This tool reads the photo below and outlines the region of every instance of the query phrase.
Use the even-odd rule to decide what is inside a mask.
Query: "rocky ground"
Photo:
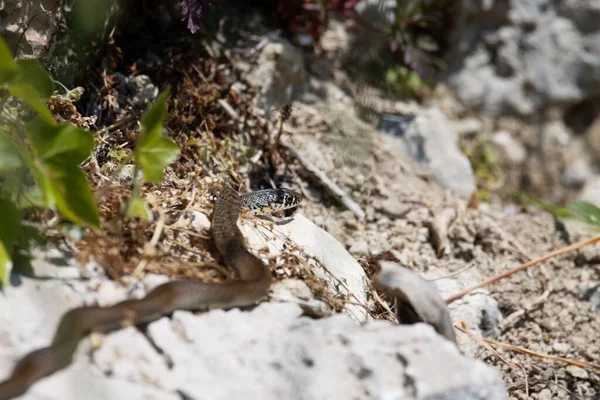
[[[498,110],[511,107],[532,115],[538,104],[525,98],[487,98],[492,91],[482,92],[480,101],[456,89],[459,83],[480,77],[470,69],[443,84],[425,104],[388,98],[375,90],[369,93],[370,105],[380,117],[373,123],[359,117],[365,105],[340,65],[351,39],[343,24],[333,24],[323,38],[324,56],[310,55],[256,20],[241,28],[253,33],[233,50],[203,42],[191,52],[171,48],[161,56],[146,53],[132,65],[107,71],[102,95],[88,94],[86,111],[65,116],[100,129],[141,110],[166,81],[176,84],[168,132],[183,148],[182,156],[168,171],[161,187],[145,186],[144,193],[156,214],[166,225],[158,242],[151,241],[160,224],[131,221],[124,225],[117,209],[128,193],[133,173],[126,159],[136,130],[134,124],[117,125],[100,136],[94,158],[85,165],[100,204],[104,232],[75,243],[52,225],[46,230],[54,244],[38,256],[49,262],[34,264],[39,280],[14,276],[14,287],[2,293],[1,376],[5,376],[21,354],[47,343],[61,312],[79,304],[111,304],[126,297],[139,296],[168,277],[190,277],[218,281],[230,273],[219,266],[210,242],[210,182],[226,176],[247,189],[286,185],[304,193],[306,199],[293,223],[280,226],[247,219],[242,225],[250,246],[271,265],[279,281],[268,302],[250,311],[212,311],[199,316],[182,311],[140,329],[131,328],[100,338],[93,336],[81,344],[74,365],[34,387],[28,398],[79,398],[93,387],[98,399],[128,392],[130,398],[236,398],[249,391],[260,391],[261,398],[321,398],[325,387],[338,398],[483,398],[540,399],[597,399],[600,395],[600,317],[600,252],[597,246],[570,253],[471,293],[449,305],[452,320],[476,335],[571,361],[553,361],[494,347],[494,352],[466,334],[455,331],[462,355],[426,326],[398,327],[386,295],[372,289],[370,281],[382,263],[402,264],[433,282],[444,299],[479,281],[591,235],[575,225],[558,226],[550,215],[534,208],[506,203],[493,196],[491,203],[473,201],[470,195],[482,181],[481,170],[465,156],[465,145],[482,133],[501,156],[505,168],[483,183],[487,189],[526,181],[548,200],[565,201],[582,196],[570,194],[565,176],[574,178],[580,190],[594,177],[593,166],[576,153],[594,135],[576,136],[567,124],[570,106],[546,113],[551,117],[532,127],[532,116],[495,117],[471,109],[483,104]],[[508,67],[518,56],[510,52],[513,34],[507,30],[494,42]],[[561,6],[556,29],[565,25],[564,19],[585,25],[571,1]],[[292,114],[274,148],[281,106],[292,103]],[[520,69],[513,66],[514,80],[502,70],[497,73],[514,85],[521,81]],[[541,131],[545,158],[531,158]],[[461,371],[463,379],[449,380],[450,371]],[[555,90],[547,92],[540,101],[554,101]],[[563,168],[582,158],[587,165]],[[140,280],[133,275],[143,269],[148,275]],[[487,11],[502,5],[486,2]],[[597,364],[577,367],[573,361]],[[524,30],[532,22],[518,20]],[[556,198],[544,195],[558,188]],[[369,323],[360,328],[352,319]]]

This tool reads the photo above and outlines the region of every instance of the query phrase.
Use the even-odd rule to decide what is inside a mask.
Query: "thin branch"
[[[485,348],[493,354],[500,360],[506,364],[520,369],[522,370],[524,377],[526,396],[527,399],[529,399],[529,389],[527,373],[524,367],[520,363],[509,361],[500,355],[490,344],[487,339],[477,336],[468,330],[464,321],[461,321],[461,326],[455,325],[454,327],[468,336],[472,339],[477,341],[482,344]]]
[[[550,360],[560,362],[565,364],[572,365],[582,368],[600,370],[600,364],[597,364],[585,361],[577,360],[573,360],[565,358],[536,352],[532,350],[525,348],[509,344],[475,336],[475,335],[470,332],[463,327],[455,325],[455,328],[477,340],[488,344],[501,347],[505,349],[536,357]]]
[[[594,237],[549,253],[539,258],[530,261],[507,271],[499,275],[495,276],[463,290],[455,295],[450,297],[445,300],[447,304],[449,304],[461,298],[477,289],[484,287],[519,272],[538,265],[550,259],[600,242],[600,236],[596,236]]]
[[[94,136],[99,136],[109,132],[113,130],[121,128],[128,125],[133,122],[137,120],[138,116],[137,114],[131,114],[129,115],[124,117],[116,121],[112,124],[95,132],[94,131]]]

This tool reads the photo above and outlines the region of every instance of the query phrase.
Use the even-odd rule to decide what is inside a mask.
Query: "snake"
[[[270,213],[296,207],[303,199],[302,195],[288,189],[269,189],[239,194],[228,185],[224,185],[217,194],[212,217],[212,236],[217,249],[225,261],[235,272],[235,279],[219,283],[208,283],[193,279],[180,279],[167,282],[156,287],[141,299],[129,299],[108,307],[86,306],[71,309],[62,316],[50,345],[27,354],[14,367],[8,379],[0,383],[0,399],[10,399],[25,393],[32,384],[68,366],[80,341],[92,332],[107,333],[128,326],[150,323],[177,310],[204,311],[216,308],[230,308],[254,305],[267,295],[272,282],[271,270],[258,258],[249,252],[237,223],[242,211],[246,209],[249,214]]]

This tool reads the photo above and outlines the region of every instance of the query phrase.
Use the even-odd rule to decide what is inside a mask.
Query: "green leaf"
[[[148,132],[158,129],[159,133],[162,129],[162,125],[164,121],[166,113],[166,101],[168,100],[170,88],[166,88],[162,93],[160,93],[153,103],[145,112],[141,119],[142,129],[144,129]]]
[[[152,221],[153,216],[145,201],[141,198],[136,196],[132,196],[128,201],[125,211],[126,215],[131,218],[138,217],[144,220],[148,221]]]
[[[77,166],[88,157],[93,148],[94,140],[91,134],[69,123],[58,125],[49,124],[43,120],[37,119],[27,125],[27,135],[33,151],[33,160],[27,163],[30,170],[36,181],[45,207],[56,207],[63,217],[78,224],[90,227],[94,229],[99,229],[99,218],[96,203],[85,174]]]
[[[27,84],[13,84],[6,87],[11,95],[17,97],[34,110],[42,119],[48,123],[53,124],[53,118],[51,113],[42,100],[42,99],[36,90],[31,86]]]
[[[0,134],[0,173],[5,173],[5,172],[17,169],[23,165],[19,150],[15,144],[7,137],[4,135]]]
[[[578,202],[571,204],[568,208],[572,215],[576,218],[584,222],[592,227],[596,230],[600,230],[600,208],[591,203],[584,201],[578,201]]]
[[[0,285],[4,286],[8,285],[11,271],[13,266],[12,260],[4,244],[5,243],[0,242]]]
[[[23,60],[17,60],[16,64],[18,71],[12,82],[14,84],[30,85],[38,94],[41,99],[45,101],[51,96],[54,90],[54,82],[50,76],[41,66],[37,60],[31,59],[27,59]]]
[[[164,137],[158,137],[148,142],[147,141],[145,146],[141,148],[138,154],[137,161],[144,173],[145,180],[155,183],[159,183],[162,181],[164,168],[174,161],[179,154],[179,147],[171,140]]]
[[[163,122],[165,118],[166,110],[166,102],[169,90],[167,89],[160,94],[155,101],[145,113],[141,121],[141,127],[136,144],[134,155],[135,161],[142,169],[145,179],[154,183],[159,183],[162,181],[164,168],[174,161],[179,154],[179,149],[175,142],[168,138],[162,136]]]
[[[55,165],[65,165],[72,166],[77,165],[84,161],[90,154],[93,149],[94,143],[93,135],[69,123],[64,123],[60,125],[49,124],[42,120],[37,119],[28,124],[27,130],[27,134],[35,155],[41,161]]]
[[[15,76],[17,72],[17,68],[9,48],[4,40],[0,35],[0,85],[10,81]]]
[[[20,240],[22,236],[21,219],[21,213],[12,202],[6,199],[0,199],[0,209],[2,212],[0,219],[0,283],[3,285],[7,285],[9,278],[12,268],[12,261],[11,256],[15,243]]]
[[[55,204],[58,210],[64,218],[81,225],[87,226],[96,230],[100,228],[100,223],[96,203],[85,174],[80,169],[75,166],[70,167],[62,166],[53,166],[47,165],[44,169],[43,183],[42,187],[45,189],[47,197]]]

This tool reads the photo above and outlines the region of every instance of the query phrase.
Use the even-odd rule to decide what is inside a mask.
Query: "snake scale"
[[[177,310],[205,310],[215,308],[227,308],[251,305],[257,302],[268,293],[272,280],[271,272],[263,262],[247,250],[243,236],[236,223],[244,206],[252,214],[272,212],[294,207],[302,200],[302,195],[286,189],[269,189],[240,195],[226,185],[217,195],[213,212],[212,231],[215,244],[227,264],[236,271],[236,279],[217,284],[213,284],[190,279],[173,280],[158,286],[141,299],[127,300],[108,307],[87,306],[75,308],[66,312],[60,321],[50,346],[33,351],[19,361],[6,381],[0,383],[0,399],[8,399],[21,395],[35,382],[69,365],[80,340],[92,332],[107,333],[131,324],[135,325],[152,322]]]

